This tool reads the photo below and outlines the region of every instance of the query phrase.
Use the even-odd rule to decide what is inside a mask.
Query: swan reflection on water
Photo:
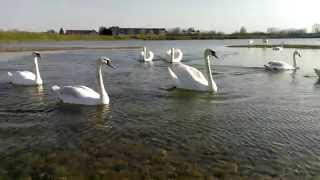
[[[93,109],[92,114],[89,115],[88,120],[94,124],[98,128],[111,128],[112,126],[110,121],[111,117],[111,110],[109,105],[102,105],[104,106],[99,106],[95,107],[95,112]]]
[[[56,108],[55,110],[57,113],[57,115],[63,117],[63,121],[67,122],[71,120],[73,124],[75,121],[92,124],[97,127],[109,127],[109,120],[112,118],[111,113],[111,109],[109,105],[90,106],[80,105],[71,104],[67,104],[60,102],[56,104]]]
[[[34,94],[38,96],[40,96],[44,95],[44,89],[42,85],[34,87],[33,86],[34,92]]]

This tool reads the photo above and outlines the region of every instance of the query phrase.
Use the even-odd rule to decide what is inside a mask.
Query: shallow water
[[[225,45],[244,44],[246,40],[230,40],[226,41],[133,41],[97,42],[29,43],[15,46],[47,47],[58,46],[85,46],[89,47],[104,46],[146,46],[156,53],[157,60],[150,64],[145,64],[137,61],[139,52],[134,50],[105,51],[99,50],[44,53],[40,65],[41,75],[45,83],[44,88],[18,87],[6,83],[6,72],[10,71],[33,68],[30,53],[12,53],[0,54],[0,153],[2,157],[27,151],[57,151],[61,149],[76,150],[83,139],[95,139],[98,145],[106,142],[116,142],[123,139],[141,143],[147,146],[176,152],[189,161],[193,161],[204,167],[208,167],[220,160],[238,162],[240,174],[247,175],[256,174],[278,176],[289,175],[310,177],[320,173],[320,121],[320,85],[313,71],[313,67],[320,67],[320,50],[301,50],[303,57],[297,61],[301,69],[296,72],[271,73],[264,70],[263,65],[272,59],[283,60],[291,63],[293,49],[286,49],[282,52],[275,52],[270,49],[242,48],[226,48]],[[165,51],[173,46],[183,50],[185,63],[204,71],[202,58],[204,49],[208,47],[216,49],[221,58],[213,61],[214,79],[219,88],[219,92],[214,94],[175,90],[169,90],[173,85],[168,74],[167,63],[161,60]],[[50,89],[52,85],[70,85],[81,84],[95,88],[95,60],[101,56],[107,56],[112,59],[117,69],[104,69],[104,79],[111,103],[107,108],[62,105]],[[299,44],[312,44],[319,43],[318,39],[311,40],[274,40],[270,43],[286,41]]]

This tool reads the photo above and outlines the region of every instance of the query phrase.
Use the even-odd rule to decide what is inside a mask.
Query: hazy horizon
[[[53,1],[45,0],[1,0],[0,13],[0,29],[7,30],[16,29],[30,31],[46,31],[50,29],[58,30],[62,27],[66,29],[98,29],[99,26],[142,27],[172,28],[177,27],[185,28],[192,27],[196,29],[222,31],[228,33],[239,30],[242,25],[250,32],[257,31],[265,31],[270,27],[275,27],[283,29],[292,28],[306,28],[310,31],[312,25],[316,23],[320,23],[320,14],[316,11],[320,5],[320,1],[314,0],[307,0],[303,1],[293,0],[265,0],[261,1],[251,0],[244,0],[240,1],[228,0],[223,1],[213,0],[208,0],[192,1],[188,2],[180,0],[164,0],[157,2],[152,2],[145,0],[136,1],[132,0],[113,1],[95,0],[57,0]]]

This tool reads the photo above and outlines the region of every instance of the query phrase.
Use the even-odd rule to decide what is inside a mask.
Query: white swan
[[[102,65],[105,64],[109,66],[110,67],[114,68],[111,64],[111,60],[105,57],[102,57],[97,60],[97,68],[96,72],[97,74],[97,92],[85,86],[65,86],[61,88],[58,86],[52,86],[52,90],[57,93],[58,97],[60,98],[63,103],[73,104],[86,105],[104,105],[109,104],[109,97],[105,89],[103,81],[102,72]]]
[[[297,65],[296,56],[297,56],[301,57],[301,53],[297,50],[295,50],[293,54],[293,65],[291,65],[285,62],[281,61],[271,61],[267,63],[269,64],[264,65],[265,69],[271,71],[276,71],[291,70],[295,70],[300,68]]]
[[[16,85],[31,86],[36,86],[44,84],[41,78],[38,64],[38,60],[41,59],[40,53],[38,52],[33,52],[32,54],[34,57],[34,72],[26,71],[18,71],[11,73],[12,72],[8,72],[8,78],[9,82]]]
[[[145,47],[143,47],[143,51],[141,51],[141,55],[143,63],[144,62],[151,62],[152,61],[154,57],[154,53],[151,51],[147,51],[147,48]]]
[[[269,43],[269,40],[267,39],[263,39],[262,42],[266,45],[270,44]]]
[[[175,84],[177,88],[198,91],[202,91],[217,92],[217,86],[213,80],[210,64],[210,56],[212,56],[216,58],[218,58],[215,51],[211,49],[206,49],[204,54],[204,58],[208,80],[207,80],[201,72],[195,68],[181,63],[174,64],[169,67],[168,68],[170,75],[174,81]]]
[[[254,40],[248,40],[248,46],[250,46],[254,44]]]
[[[174,63],[181,62],[182,58],[183,58],[183,54],[181,50],[179,49],[172,48],[170,49],[166,52],[167,56],[167,58],[166,58],[169,63]]]
[[[271,48],[275,51],[283,51],[284,48],[280,46],[275,47]]]

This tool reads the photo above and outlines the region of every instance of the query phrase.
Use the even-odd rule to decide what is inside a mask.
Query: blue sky
[[[189,27],[193,27],[203,30],[214,30],[228,32],[239,30],[241,26],[245,26],[249,31],[265,31],[268,27],[291,28],[310,28],[315,23],[320,23],[320,14],[318,9],[320,8],[320,0],[218,0],[157,0],[83,0],[0,0],[0,29],[19,29],[31,31],[45,31],[49,29],[58,29],[63,26],[66,29],[96,29],[102,25],[107,27],[117,25],[124,27],[163,27],[167,28],[180,27],[184,28]]]

